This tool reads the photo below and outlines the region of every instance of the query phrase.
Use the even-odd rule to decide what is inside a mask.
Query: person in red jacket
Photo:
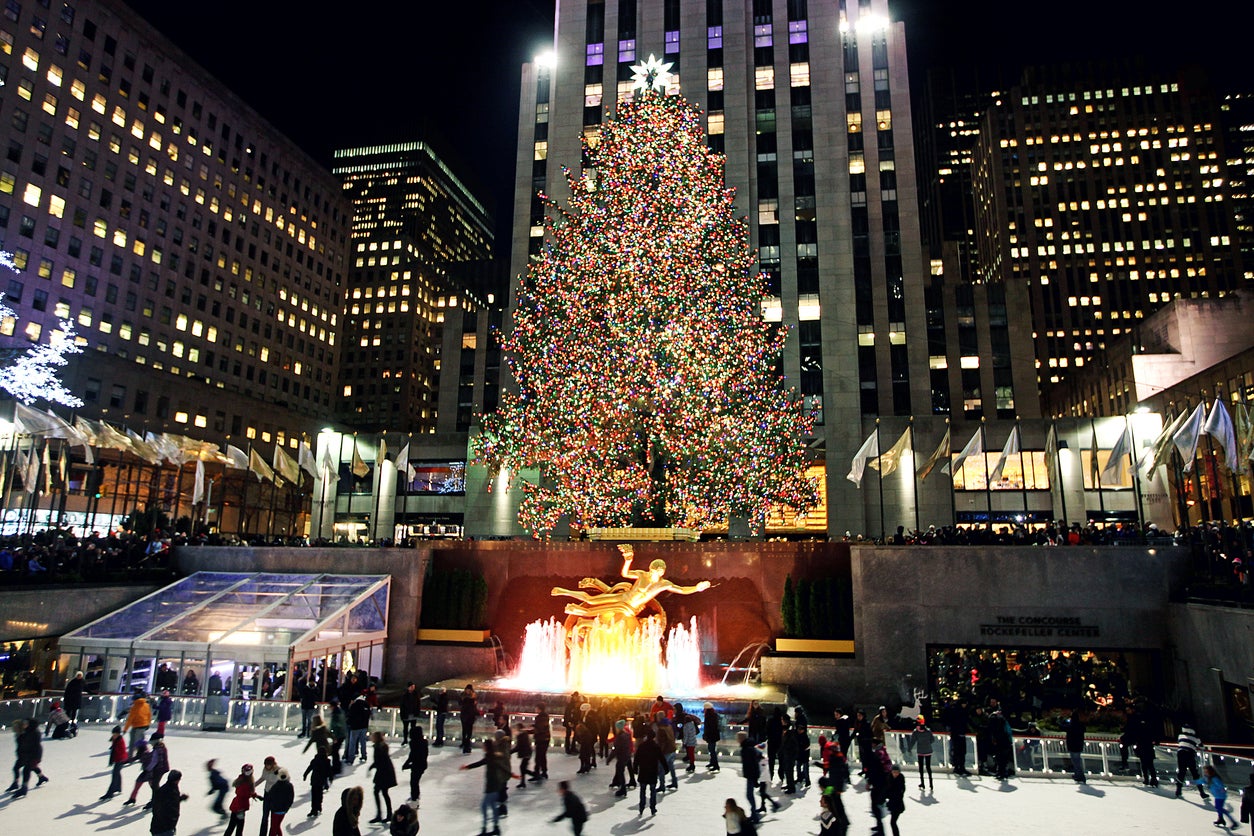
[[[229,805],[230,817],[224,836],[232,836],[236,834],[242,836],[246,813],[250,807],[251,800],[261,798],[256,794],[253,776],[253,765],[245,764],[241,769],[241,774],[233,781],[234,795]]]
[[[108,790],[99,800],[106,801],[122,792],[122,770],[128,759],[128,753],[121,726],[116,726],[112,728],[110,748],[109,763],[112,768],[112,779]]]

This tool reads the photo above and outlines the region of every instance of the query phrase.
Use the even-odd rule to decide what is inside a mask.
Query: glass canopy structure
[[[185,696],[232,699],[289,699],[294,669],[315,670],[322,685],[333,689],[341,671],[358,670],[381,677],[388,618],[390,576],[198,572],[60,638],[61,672],[84,671],[88,692],[168,691]]]

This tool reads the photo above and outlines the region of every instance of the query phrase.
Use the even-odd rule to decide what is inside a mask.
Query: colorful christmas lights
[[[492,468],[539,468],[540,484],[525,483],[519,519],[532,532],[548,531],[565,512],[575,527],[645,524],[696,527],[724,523],[732,514],[758,521],[770,506],[785,505],[802,512],[816,502],[815,483],[805,477],[805,440],[813,428],[795,392],[784,388],[776,365],[786,331],[762,319],[763,280],[755,271],[747,224],[735,216],[732,191],[725,187],[722,156],[706,147],[702,115],[680,98],[645,91],[619,106],[616,118],[606,123],[595,148],[584,146],[590,164],[582,176],[567,173],[571,196],[565,207],[550,203],[545,250],[521,281],[511,334],[503,340],[518,387],[486,421],[478,459]]]

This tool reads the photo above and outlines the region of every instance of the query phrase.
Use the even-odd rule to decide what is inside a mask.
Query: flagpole
[[[1029,515],[1028,498],[1027,479],[1026,470],[1024,466],[1023,443],[1020,416],[1016,415],[1016,419],[1015,430],[1017,431],[1019,442],[1019,454],[1024,510],[1025,522],[1030,522],[1028,519]]]
[[[1136,452],[1136,445],[1135,436],[1129,416],[1125,414],[1125,426],[1129,437],[1133,484],[1135,497],[1139,532],[1142,539],[1144,539],[1145,523],[1140,480],[1138,458]]]
[[[272,472],[271,484],[272,486],[268,518],[266,530],[268,538],[273,536],[275,511],[279,477],[276,472]],[[272,462],[278,458],[272,456]]]
[[[909,420],[909,424],[911,455],[911,463],[915,524],[915,531],[917,536],[920,529],[919,486],[917,475],[917,466],[915,460],[915,429],[914,416],[912,415]]]
[[[882,545],[886,543],[885,532],[885,519],[884,512],[882,459],[880,459],[880,466],[877,470],[878,477],[877,481],[879,492],[879,512],[881,527],[881,531],[880,544]],[[882,455],[881,451],[882,449],[880,439],[880,418],[876,417],[875,423],[877,459]]]
[[[371,543],[378,543],[378,519],[380,511],[383,488],[383,457],[376,452],[376,466],[375,481],[376,485],[372,499],[371,528]],[[381,439],[385,439],[385,435],[380,435]]]
[[[398,482],[398,487],[394,501],[394,530],[397,519],[401,518],[403,523],[407,514],[408,504],[409,472],[408,459],[412,442],[412,433],[407,433],[407,442],[404,449],[406,461],[402,462],[398,456],[397,464],[399,473],[404,473],[404,482]],[[401,505],[401,510],[397,510],[398,501],[402,495],[406,498]],[[404,484],[404,494],[400,491],[399,484]],[[408,529],[406,525],[406,532],[408,540]]]
[[[1240,520],[1239,493],[1239,484],[1236,469],[1229,471],[1230,479],[1229,506],[1234,520]],[[1216,384],[1216,399],[1222,403],[1222,386]],[[1233,433],[1232,437],[1235,443],[1237,437],[1235,426],[1229,412],[1229,421],[1233,428]],[[1227,404],[1222,404],[1227,413]],[[1238,446],[1237,457],[1239,458],[1240,451]]]
[[[1216,519],[1216,505],[1222,518],[1222,491],[1218,490],[1218,466],[1215,458],[1213,440],[1210,433],[1205,433],[1207,440],[1207,454],[1203,457],[1207,488],[1206,511],[1210,519]],[[1203,407],[1203,432],[1205,428],[1205,419],[1208,415],[1205,409],[1205,404],[1208,399],[1206,390],[1200,390]],[[1199,488],[1201,483],[1201,475],[1199,474]]]
[[[1106,512],[1104,501],[1104,494],[1101,479],[1101,468],[1098,460],[1099,446],[1097,442],[1094,417],[1090,414],[1091,444],[1091,452],[1090,473],[1098,494],[1099,504],[1099,512],[1102,518],[1103,528],[1105,524]]]
[[[1067,522],[1067,514],[1065,492],[1065,482],[1061,466],[1060,451],[1060,446],[1057,433],[1056,420],[1051,419],[1050,428],[1049,432],[1054,436],[1054,460],[1052,464],[1058,475],[1058,482],[1061,510],[1063,523]],[[1047,469],[1050,467],[1051,463],[1047,461]],[[1064,531],[1064,542],[1066,532]]]
[[[946,430],[948,441],[946,445],[946,457],[945,462],[949,469],[946,473],[947,479],[947,487],[950,500],[951,512],[951,526],[956,528],[956,494],[954,486],[954,480],[952,452],[952,432],[951,419],[947,416],[945,420]]]
[[[986,418],[982,415],[980,419],[981,450],[981,454],[984,466],[985,479],[986,483],[987,522],[986,526],[988,531],[992,532],[992,520],[991,485],[987,457]]]
[[[249,467],[245,473],[245,477],[243,481],[241,495],[241,508],[238,523],[238,532],[241,537],[244,535],[245,519],[248,513],[248,506],[247,501],[248,493],[249,477],[252,473],[251,465],[252,461],[252,440],[250,439],[248,445],[248,449],[246,454]]]

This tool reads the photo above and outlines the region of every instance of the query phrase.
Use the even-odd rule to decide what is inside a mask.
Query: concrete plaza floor
[[[1021,834],[1175,834],[1215,832],[1213,810],[1203,807],[1195,790],[1176,800],[1171,787],[1151,789],[1124,781],[1093,780],[1082,788],[1068,780],[1016,779],[1004,784],[989,778],[967,780],[938,775],[934,796],[919,793],[915,774],[907,773],[907,807],[898,824],[905,836],[968,836],[972,833]],[[558,780],[569,779],[592,813],[585,834],[680,836],[725,833],[721,815],[725,798],[734,797],[743,804],[744,786],[737,763],[724,762],[721,773],[680,774],[679,789],[660,797],[657,816],[637,816],[634,793],[627,799],[615,799],[607,786],[613,771],[603,765],[589,775],[576,775],[577,761],[557,750],[550,757],[550,781],[509,792],[509,816],[501,821],[501,832],[510,836],[569,833],[569,824],[549,822],[561,810],[556,790]],[[122,808],[138,769],[126,767],[123,795],[106,802],[97,801],[108,787],[107,732],[102,726],[84,727],[76,739],[44,742],[43,768],[51,781],[18,800],[7,794],[0,800],[0,822],[5,833],[36,834],[94,833],[143,834],[149,832],[149,815],[141,810],[151,794],[143,787],[138,806]],[[183,772],[182,790],[191,797],[183,804],[178,836],[204,836],[223,833],[226,823],[210,811],[204,762],[212,757],[230,781],[244,762],[259,766],[269,754],[290,770],[297,787],[297,803],[283,824],[285,834],[330,834],[341,790],[359,784],[367,791],[360,827],[363,834],[386,833],[386,828],[366,823],[374,814],[370,776],[364,763],[353,764],[330,788],[322,817],[309,820],[309,785],[300,778],[309,760],[295,736],[206,733],[170,728],[166,736],[172,767]],[[421,833],[472,836],[480,832],[479,804],[484,772],[456,769],[475,758],[448,747],[432,750],[431,765],[423,780],[420,813]],[[766,814],[760,833],[817,834],[818,787],[787,798],[777,787],[772,790],[784,803],[781,811]],[[869,798],[860,785],[844,796],[852,821],[850,835],[870,832]],[[391,746],[400,784],[391,793],[397,806],[408,795],[408,772],[399,771],[407,750]],[[245,834],[256,833],[261,820],[256,806],[248,816]],[[1240,788],[1230,788],[1232,807],[1240,808]]]

